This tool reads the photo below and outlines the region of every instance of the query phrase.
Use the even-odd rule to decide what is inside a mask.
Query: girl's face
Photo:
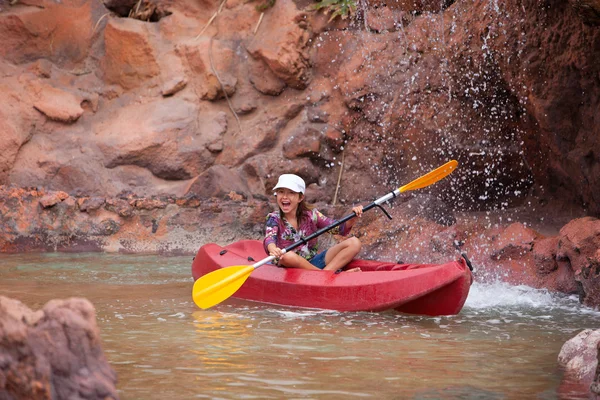
[[[303,199],[305,195],[298,193],[286,188],[279,188],[274,192],[276,193],[277,203],[279,207],[285,215],[295,215],[297,209],[299,204]]]

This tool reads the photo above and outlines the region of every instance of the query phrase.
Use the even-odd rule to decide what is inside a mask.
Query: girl
[[[271,213],[267,216],[266,231],[264,242],[265,251],[270,255],[279,258],[279,265],[291,268],[298,268],[310,270],[331,270],[336,271],[350,262],[360,252],[361,244],[358,238],[354,237],[349,238],[322,252],[318,253],[318,240],[315,238],[290,252],[282,253],[282,249],[310,235],[318,230],[335,222],[334,220],[325,216],[305,202],[305,181],[295,174],[284,174],[279,177],[277,185],[273,189],[275,193],[279,210]],[[350,231],[356,220],[354,218],[329,231],[333,234],[339,234],[346,236]],[[358,217],[362,216],[363,206],[357,206],[352,209]],[[348,271],[361,271],[358,267]]]

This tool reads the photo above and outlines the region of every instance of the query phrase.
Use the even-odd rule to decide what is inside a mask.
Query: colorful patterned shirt
[[[275,243],[277,247],[283,249],[296,242],[335,222],[336,221],[325,216],[317,210],[313,209],[305,212],[299,223],[299,228],[297,231],[285,218],[281,219],[279,211],[273,212],[267,215],[265,239],[263,243],[265,251],[269,254],[267,248],[270,243]],[[293,251],[308,260],[318,254],[318,239],[314,238],[306,243],[294,249]],[[346,221],[339,226],[328,231],[330,234],[339,234],[345,236],[351,231],[346,228]]]

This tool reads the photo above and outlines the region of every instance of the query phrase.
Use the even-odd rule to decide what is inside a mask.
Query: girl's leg
[[[361,243],[359,239],[355,237],[350,238],[345,240],[328,249],[325,259],[326,265],[324,270],[337,270],[348,264],[359,252],[361,248]]]
[[[304,258],[300,256],[294,252],[290,252],[283,255],[280,259],[280,264],[286,267],[291,268],[297,268],[309,270],[321,270],[316,267]]]

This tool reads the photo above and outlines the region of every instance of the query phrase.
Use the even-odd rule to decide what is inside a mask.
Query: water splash
[[[551,306],[554,302],[553,296],[546,290],[535,289],[525,285],[513,286],[501,281],[497,281],[489,284],[473,283],[465,306],[475,309],[493,309],[511,307],[511,308],[524,307],[530,307],[537,308]]]
[[[552,293],[545,289],[538,289],[523,285],[513,286],[507,283],[499,281],[495,281],[487,284],[478,283],[474,283],[471,288],[469,295],[465,304],[465,308],[475,311],[521,310],[545,312],[550,311],[560,311],[567,314],[584,314],[600,317],[600,311],[585,306],[579,303],[577,296]]]

